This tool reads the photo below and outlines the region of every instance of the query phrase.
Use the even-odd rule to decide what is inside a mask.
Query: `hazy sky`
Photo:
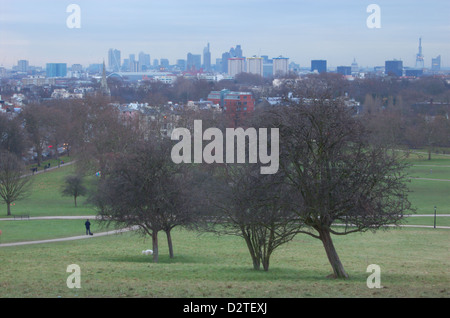
[[[186,59],[186,53],[201,54],[206,44],[210,43],[213,63],[224,52],[238,44],[242,46],[244,56],[265,55],[272,57],[282,55],[303,66],[310,67],[310,59],[327,59],[329,66],[350,65],[355,57],[360,66],[384,65],[384,61],[390,59],[402,59],[405,66],[414,66],[419,37],[422,37],[425,66],[431,66],[431,58],[441,54],[443,66],[450,66],[450,0],[442,0],[244,0],[37,0],[0,0],[0,65],[10,67],[22,59],[29,59],[30,65],[43,66],[49,62],[79,63],[85,65],[106,61],[109,47],[121,50],[122,59],[142,51],[150,54],[152,59],[168,58],[171,64],[175,64],[176,59]],[[65,22],[70,14],[65,11],[70,4],[78,4],[81,9],[81,29],[69,29]],[[377,4],[381,9],[381,29],[371,29],[367,27],[366,21],[370,14],[366,11],[369,4]]]

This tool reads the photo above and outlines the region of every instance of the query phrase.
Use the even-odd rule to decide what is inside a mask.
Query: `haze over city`
[[[254,0],[239,1],[231,0],[226,2],[197,0],[191,1],[140,1],[134,0],[92,1],[80,0],[74,1],[28,0],[14,1],[0,0],[0,66],[11,67],[22,59],[29,60],[30,65],[43,66],[50,62],[87,65],[107,60],[108,49],[113,48],[121,50],[123,56],[145,52],[151,54],[152,59],[167,58],[173,65],[177,59],[186,59],[186,53],[201,54],[206,44],[210,43],[211,57],[213,61],[234,46],[241,45],[245,56],[264,55],[271,57],[284,56],[303,67],[309,67],[312,59],[328,59],[328,66],[349,65],[355,57],[360,66],[384,65],[384,60],[401,59],[405,66],[414,66],[418,45],[418,40],[421,36],[426,68],[431,66],[431,58],[442,55],[442,67],[448,66],[450,47],[450,2],[445,0],[420,1],[416,0],[400,1],[333,1],[329,0],[313,1],[288,0],[284,1]],[[72,3],[81,7],[81,28],[67,28],[66,21],[69,15],[65,9]],[[373,2],[381,8],[381,28],[369,29],[366,22],[370,14],[366,9]]]

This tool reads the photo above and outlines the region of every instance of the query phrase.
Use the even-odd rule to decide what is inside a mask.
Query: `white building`
[[[245,72],[245,67],[244,58],[232,58],[228,59],[228,74],[233,77],[240,73]]]
[[[284,75],[288,73],[289,65],[289,58],[285,58],[285,57],[280,56],[276,58],[271,59],[273,60],[273,75],[275,76],[279,74],[280,74]]]
[[[263,63],[264,59],[260,57],[249,57],[251,58],[247,58],[247,73],[256,74],[262,77],[263,75]]]

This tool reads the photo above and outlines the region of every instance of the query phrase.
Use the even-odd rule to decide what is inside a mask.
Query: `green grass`
[[[77,220],[32,220],[0,221],[0,229],[3,233],[0,237],[0,243],[5,243],[29,241],[52,239],[72,236],[85,235],[85,230],[84,219]],[[94,220],[90,220],[91,224],[91,231],[95,233],[99,231],[106,231],[107,229]]]
[[[437,206],[437,214],[450,214],[450,182],[422,180],[412,180],[409,187],[412,192],[409,194],[409,198],[412,204],[417,210],[417,214],[434,214],[434,206]]]
[[[33,183],[32,188],[31,195],[25,199],[16,202],[11,208],[11,214],[28,214],[31,216],[51,216],[90,215],[95,214],[93,208],[86,204],[86,197],[81,197],[77,199],[78,208],[74,206],[74,202],[72,197],[63,197],[61,194],[61,188],[64,183],[64,179],[67,175],[75,172],[75,166],[69,165],[32,176]],[[6,205],[0,205],[0,217],[6,217]]]
[[[218,237],[208,234],[198,236],[193,232],[177,229],[173,232],[175,259],[169,259],[164,236],[160,236],[160,260],[158,264],[153,263],[151,257],[142,255],[141,250],[151,247],[151,242],[130,233],[75,241],[28,246],[6,247],[1,248],[0,269],[0,297],[225,297],[229,298],[306,297],[449,297],[448,246],[448,233],[444,230],[428,230],[406,229],[357,234],[334,238],[337,249],[350,278],[344,281],[325,278],[332,271],[319,240],[301,234],[291,242],[279,248],[272,256],[271,267],[268,272],[253,270],[248,252],[242,239],[230,236]],[[78,264],[81,269],[81,289],[69,289],[66,285],[67,274],[66,269],[69,264]],[[381,266],[381,289],[370,289],[365,285],[369,274],[365,271],[370,263]]]
[[[210,234],[199,235],[176,227],[173,233],[175,259],[169,259],[165,235],[160,234],[160,263],[154,264],[151,257],[142,255],[141,250],[151,248],[151,239],[144,239],[132,233],[65,242],[7,247],[0,247],[0,297],[226,297],[230,298],[239,297],[265,298],[272,297],[450,297],[450,277],[448,273],[449,259],[449,229],[420,229],[406,228],[333,237],[336,247],[350,279],[344,281],[327,279],[331,269],[320,241],[305,235],[297,235],[293,241],[278,248],[272,256],[269,272],[253,270],[249,254],[243,239],[230,236],[217,237]],[[74,166],[67,166],[34,176],[33,192],[29,198],[17,202],[12,208],[12,214],[28,213],[32,216],[92,215],[96,212],[87,204],[85,198],[79,198],[79,208],[74,207],[72,197],[61,197],[60,190],[65,176],[74,172]],[[1,236],[0,243],[14,242],[84,235],[84,220],[33,220],[15,221],[0,221]],[[422,180],[412,180],[408,187],[413,191],[409,197],[419,214],[434,214],[434,205],[438,207],[437,214],[450,214],[450,182]],[[433,179],[447,178],[450,170],[450,157],[434,155],[431,162],[418,155],[411,155],[408,161],[414,165],[410,169],[410,175],[428,179],[429,168],[418,165],[433,165]],[[66,269],[69,264],[78,264],[81,268],[81,289],[69,289],[66,285],[67,274]],[[369,289],[366,285],[367,276],[366,269],[369,264],[378,264],[381,268],[381,289]],[[434,217],[412,217],[405,220],[404,224],[433,225]],[[437,225],[450,226],[450,218],[438,217]],[[92,231],[97,232],[104,230],[93,220]],[[0,217],[6,217],[6,209],[3,204],[4,215]]]

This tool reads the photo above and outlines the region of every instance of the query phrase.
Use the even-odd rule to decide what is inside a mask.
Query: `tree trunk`
[[[170,258],[173,258],[174,256],[173,252],[173,248],[171,236],[170,230],[166,231],[167,238],[169,250],[169,254]]]
[[[6,202],[7,206],[7,216],[10,216],[11,214],[11,203],[10,202]]]
[[[77,206],[77,198],[78,197],[74,196],[74,202],[76,208]]]
[[[253,245],[249,236],[245,231],[246,230],[241,229],[243,236],[246,242],[252,259],[253,265],[254,270],[259,270],[260,268],[260,260],[258,256],[256,255],[254,246]]]
[[[158,235],[157,231],[153,231],[152,234],[152,238],[153,256],[153,260],[156,264],[157,263],[159,259],[158,250]]]
[[[333,274],[334,278],[344,278],[344,279],[348,278],[348,274],[346,273],[335,248],[329,230],[325,229],[321,229],[319,232],[319,235],[324,247],[329,261],[331,265],[333,270]]]
[[[269,269],[269,265],[270,255],[268,254],[266,255],[264,255],[262,261],[264,271],[268,271]]]

